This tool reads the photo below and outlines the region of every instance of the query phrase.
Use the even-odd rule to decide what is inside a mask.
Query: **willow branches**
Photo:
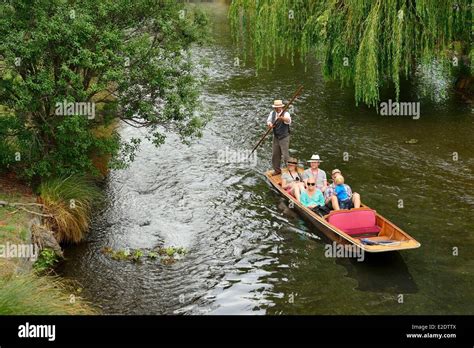
[[[472,47],[472,13],[474,8],[469,0],[325,0],[315,1],[293,0],[233,0],[229,14],[233,36],[238,47],[243,49],[245,58],[250,54],[255,61],[257,69],[270,68],[278,56],[285,56],[293,60],[298,54],[301,61],[307,63],[308,56],[315,55],[322,64],[322,70],[325,78],[339,80],[343,85],[354,84],[356,103],[362,102],[374,106],[379,100],[380,88],[384,85],[393,84],[398,99],[401,76],[408,77],[414,72],[417,63],[437,62],[447,67],[457,66],[457,63],[470,65],[472,72],[474,55]]]

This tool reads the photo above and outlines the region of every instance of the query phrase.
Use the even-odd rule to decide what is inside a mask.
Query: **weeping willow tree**
[[[369,105],[376,105],[380,98],[380,90],[383,85],[392,83],[398,100],[400,89],[400,78],[409,78],[419,64],[441,64],[462,74],[467,72],[472,75],[474,54],[471,44],[473,27],[471,22],[473,7],[470,0],[272,0],[232,0],[229,14],[234,38],[247,57],[247,50],[253,55],[258,69],[271,67],[279,56],[290,57],[293,64],[297,56],[306,64],[308,56],[315,55],[321,63],[324,77],[341,81],[343,85],[354,84],[356,103],[363,102]]]

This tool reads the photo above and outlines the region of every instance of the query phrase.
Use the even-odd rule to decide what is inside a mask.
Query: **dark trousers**
[[[288,136],[282,139],[278,139],[274,136],[273,135],[272,156],[272,163],[273,169],[277,172],[281,171],[281,158],[283,155],[283,162],[286,167],[287,163],[289,156],[289,144],[290,136]]]

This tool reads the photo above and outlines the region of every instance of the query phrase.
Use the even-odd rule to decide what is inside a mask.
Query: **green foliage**
[[[96,312],[84,301],[75,295],[73,290],[61,280],[57,277],[47,276],[38,276],[34,274],[27,274],[0,278],[0,315],[76,315],[93,314]]]
[[[43,213],[53,215],[45,220],[45,224],[55,231],[58,242],[72,242],[76,243],[82,240],[88,231],[94,207],[98,206],[102,199],[102,193],[92,180],[77,175],[64,178],[51,179],[42,183],[39,188],[39,192],[41,201],[45,207]]]
[[[379,99],[379,91],[384,84],[393,83],[398,98],[401,76],[409,76],[416,68],[415,64],[431,62],[436,59],[447,67],[453,67],[452,58],[457,57],[461,65],[461,56],[468,56],[471,51],[470,64],[472,70],[473,64],[471,29],[472,10],[471,1],[447,0],[443,1],[429,0],[328,0],[315,1],[294,0],[233,0],[229,12],[233,34],[238,46],[243,48],[245,57],[248,51],[254,54],[257,70],[275,63],[276,56],[287,56],[293,60],[295,55],[299,54],[301,60],[307,63],[307,57],[313,53],[322,63],[323,74],[326,78],[340,80],[343,85],[354,84],[356,102],[363,102],[369,105],[376,105]]]
[[[158,258],[158,254],[155,252],[151,252],[153,251],[149,252],[147,256],[149,257],[147,258],[154,259]]]
[[[174,0],[53,0],[49,1],[8,0],[0,3],[0,56],[3,60],[0,69],[0,104],[14,112],[13,118],[0,115],[0,166],[14,166],[15,171],[28,178],[65,176],[94,171],[90,154],[112,154],[112,163],[117,165],[132,158],[137,144],[126,145],[115,132],[111,137],[96,138],[92,130],[108,124],[117,117],[125,123],[137,127],[145,127],[156,145],[163,143],[165,135],[160,127],[177,132],[184,141],[198,135],[206,120],[195,112],[199,105],[200,80],[193,75],[193,63],[188,50],[193,43],[202,43],[207,35],[207,16]],[[57,110],[57,103],[95,103],[96,117],[87,117],[75,111],[68,115]],[[21,154],[21,161],[15,161],[14,150]]]
[[[56,264],[59,260],[58,257],[54,251],[50,249],[43,249],[40,253],[38,260],[34,263],[33,267],[37,272],[41,273],[46,272],[52,269]]]
[[[166,247],[159,249],[158,253],[164,254],[171,257],[176,255],[177,254],[185,255],[186,251],[185,249],[181,247],[177,247],[169,246],[170,247]]]
[[[9,168],[21,160],[21,152],[23,143],[18,141],[18,139],[23,139],[27,136],[26,132],[22,131],[21,125],[18,119],[14,115],[9,112],[3,111],[0,115],[0,170],[5,168]],[[15,134],[9,133],[3,133],[2,130],[16,130]]]
[[[142,251],[138,249],[137,250],[133,250],[135,251],[131,254],[131,260],[135,262],[141,261],[140,260],[143,255],[143,251]]]
[[[104,251],[103,252],[111,255],[112,259],[120,261],[129,260],[131,255],[130,251],[126,250],[119,250],[115,251],[111,249],[107,248],[102,250]]]
[[[148,259],[153,260],[159,259],[163,264],[168,265],[175,263],[177,259],[183,256],[187,253],[186,249],[182,247],[175,247],[172,246],[168,247],[160,247],[155,250],[157,251],[148,251],[146,255]],[[145,254],[144,250],[138,249],[133,250],[123,249],[115,250],[110,247],[106,247],[102,249],[102,253],[109,256],[113,259],[117,261],[126,261],[139,262]]]

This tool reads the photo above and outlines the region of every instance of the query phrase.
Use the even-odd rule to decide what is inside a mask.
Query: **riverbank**
[[[22,244],[27,243],[31,238],[28,227],[31,219],[30,214],[23,210],[7,206],[5,207],[0,207],[0,245],[15,244]],[[0,201],[9,202],[16,202],[24,204],[35,203],[36,199],[32,191],[26,186],[13,182],[11,176],[4,176],[0,178]],[[15,273],[21,268],[25,269],[30,267],[21,264],[21,259],[17,259],[13,260],[5,258],[0,258],[0,277],[10,276]]]
[[[94,180],[104,180],[109,172],[109,164],[112,154],[95,151],[90,154],[92,163],[96,172],[93,180],[81,175],[65,178],[50,178],[41,183],[35,194],[30,186],[18,179],[12,170],[0,174],[0,247],[4,252],[0,256],[0,314],[93,314],[97,312],[91,305],[80,297],[81,287],[56,275],[55,268],[62,262],[63,252],[60,243],[77,243],[83,240],[89,229],[93,203],[101,200],[101,193]],[[95,139],[113,140],[119,121],[114,119],[107,125],[101,125],[91,131]],[[33,257],[12,253],[8,250],[32,250]],[[0,115],[8,115],[8,109],[0,104]],[[97,98],[111,100],[112,96],[104,96],[105,92],[98,93]],[[103,105],[98,105],[98,113],[103,118]]]
[[[34,266],[41,261],[39,248],[33,241],[31,226],[39,221],[38,216],[39,211],[34,208],[37,201],[37,197],[28,186],[15,179],[14,174],[0,176],[0,201],[9,203],[0,207],[0,246],[2,250],[0,261],[0,315],[13,314],[17,315],[26,314],[46,315],[75,314],[92,314],[97,311],[79,296],[81,290],[78,286],[55,275],[54,272],[42,273],[38,272],[39,267]],[[29,251],[31,252],[22,254],[17,251]],[[10,203],[18,203],[20,204],[13,207]],[[15,250],[16,254],[10,251]]]

